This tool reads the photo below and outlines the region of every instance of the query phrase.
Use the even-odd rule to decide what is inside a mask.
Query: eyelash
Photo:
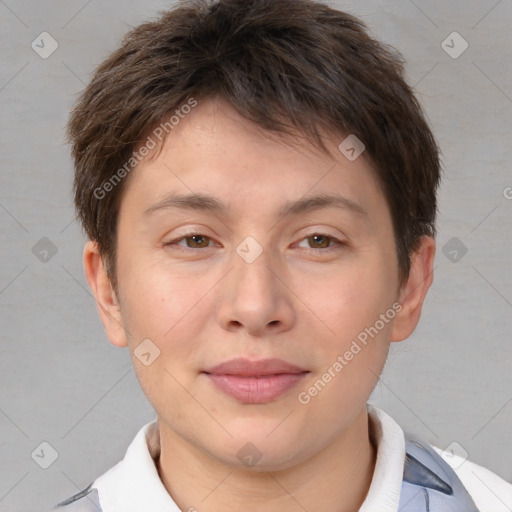
[[[338,249],[346,244],[346,243],[330,235],[322,233],[315,232],[302,238],[300,241],[306,240],[313,237],[323,237],[331,240],[334,244],[326,248],[308,248],[309,250],[314,251],[320,251],[326,253]],[[188,247],[178,246],[177,242],[196,236],[199,236],[210,240],[214,240],[212,238],[206,235],[200,233],[194,232],[192,233],[186,234],[178,238],[164,244],[165,247],[170,246],[176,245],[182,249],[189,250],[197,250],[206,249],[210,247],[196,248],[192,248]]]

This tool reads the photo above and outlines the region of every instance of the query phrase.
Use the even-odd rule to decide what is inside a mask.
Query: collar
[[[101,505],[104,512],[123,510],[123,512],[158,511],[181,512],[171,497],[160,479],[155,462],[160,452],[158,423],[156,419],[140,429],[130,445],[123,460],[93,482],[93,486],[98,490]],[[405,457],[405,445],[403,431],[393,419],[383,411],[368,404],[370,437],[377,451],[375,469],[368,495],[358,512],[397,512],[399,501]]]
[[[156,419],[141,428],[128,448],[123,460],[93,482],[93,487],[97,488],[101,505],[104,512],[118,511],[129,512],[139,512],[143,510],[147,512],[167,511],[172,512],[181,512],[171,497],[160,479],[154,460],[159,454],[159,436],[158,423]]]
[[[376,448],[376,463],[373,476],[367,496],[358,512],[397,512],[399,503],[403,475],[405,456],[405,443],[403,430],[388,414],[374,406],[367,405],[369,420],[369,428],[370,438]]]

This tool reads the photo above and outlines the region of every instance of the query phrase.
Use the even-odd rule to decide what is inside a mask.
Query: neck
[[[225,464],[178,435],[159,418],[160,440],[160,454],[157,465],[161,480],[169,493],[181,510],[207,512],[227,512],[243,510],[247,512],[280,512],[284,510],[322,510],[326,512],[356,512],[363,502],[369,489],[375,467],[376,451],[370,439],[367,411],[365,407],[347,428],[312,457],[292,467],[278,471],[259,471]]]

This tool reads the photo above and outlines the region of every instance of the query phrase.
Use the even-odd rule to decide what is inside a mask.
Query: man
[[[85,272],[110,342],[129,349],[139,383],[158,417],[140,430],[121,462],[75,496],[61,503],[56,510],[146,511],[350,511],[496,511],[512,506],[511,485],[482,467],[451,457],[454,471],[433,446],[405,434],[385,412],[366,404],[385,363],[390,343],[404,340],[415,330],[432,277],[439,161],[437,145],[414,95],[405,82],[400,54],[371,38],[357,18],[309,0],[224,0],[187,2],[130,31],[120,48],[102,63],[73,111],[68,128],[75,161],[75,205],[90,240],[83,251]]]

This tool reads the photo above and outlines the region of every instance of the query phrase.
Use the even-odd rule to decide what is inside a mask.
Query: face
[[[240,452],[250,441],[261,455],[264,468],[285,468],[304,460],[323,449],[361,414],[385,361],[397,316],[398,271],[391,216],[384,195],[364,154],[351,162],[336,147],[345,137],[330,136],[327,142],[332,157],[304,143],[296,147],[281,139],[271,139],[220,99],[202,102],[175,127],[157,157],[143,161],[133,172],[119,211],[117,248],[119,319],[123,329],[111,326],[106,329],[113,344],[129,346],[139,383],[158,414],[160,425],[220,461],[241,465]],[[233,366],[217,372],[211,368],[240,357],[252,362],[276,358],[292,366]]]

